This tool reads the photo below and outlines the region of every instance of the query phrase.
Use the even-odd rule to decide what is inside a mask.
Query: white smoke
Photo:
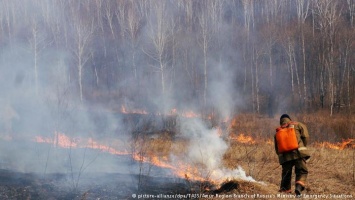
[[[228,149],[228,145],[226,141],[221,138],[218,134],[218,130],[213,128],[208,128],[208,125],[202,119],[196,118],[191,118],[187,119],[181,119],[181,132],[183,136],[189,140],[189,144],[186,156],[185,161],[191,164],[198,166],[201,174],[199,174],[200,177],[209,178],[213,180],[223,181],[223,180],[236,178],[248,181],[256,181],[251,177],[246,175],[245,171],[239,166],[235,169],[228,169],[223,166],[222,162],[224,153]]]
[[[211,176],[212,179],[215,180],[225,180],[237,178],[237,179],[241,179],[247,181],[255,182],[255,180],[253,177],[249,176],[247,176],[245,171],[244,170],[241,166],[239,166],[235,169],[232,169],[222,168],[214,170]]]
[[[218,137],[217,130],[215,129],[208,129],[205,124],[201,119],[193,118],[189,119],[186,119],[181,122],[182,133],[184,137],[188,137],[190,139],[190,143],[188,151],[188,158],[193,161],[206,165],[207,169],[214,169],[218,168],[222,157],[228,146],[222,139]]]

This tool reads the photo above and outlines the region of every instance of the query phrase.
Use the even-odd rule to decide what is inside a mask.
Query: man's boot
[[[303,186],[300,184],[296,184],[295,192],[296,196],[300,196],[302,191],[304,190],[304,186]]]

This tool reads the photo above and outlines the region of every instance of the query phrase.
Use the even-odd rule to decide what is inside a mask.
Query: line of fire
[[[213,114],[206,117],[192,111],[181,112],[176,109],[171,110],[170,114],[153,113],[140,109],[130,109],[122,106],[118,113],[123,123],[132,125],[129,138],[112,135],[99,137],[95,133],[79,134],[56,131],[50,134],[39,134],[31,138],[26,138],[29,148],[36,148],[38,158],[32,158],[34,162],[41,162],[42,166],[33,171],[46,176],[55,174],[63,178],[67,175],[59,175],[63,170],[51,171],[52,159],[59,160],[65,160],[67,173],[72,178],[65,178],[75,189],[85,185],[85,174],[112,172],[117,173],[114,163],[112,168],[106,171],[104,166],[106,161],[100,161],[101,157],[112,156],[119,162],[124,159],[124,168],[132,168],[118,173],[134,175],[138,187],[129,191],[137,191],[152,192],[151,183],[157,184],[155,179],[162,180],[167,179],[174,183],[169,185],[168,189],[161,186],[160,193],[164,189],[177,191],[184,193],[209,194],[218,194],[232,191],[238,188],[241,181],[251,182],[257,184],[264,185],[264,181],[256,179],[239,165],[229,166],[224,165],[228,150],[232,146],[237,146],[246,152],[246,156],[263,147],[273,148],[274,143],[272,138],[267,139],[248,133],[238,132],[238,117],[222,119],[217,123],[213,121]],[[205,130],[191,130],[199,132],[209,132],[211,139],[207,144],[199,140],[200,134],[196,138],[182,134],[185,128],[183,124],[184,120],[192,121],[197,120],[202,123],[209,123],[209,127]],[[338,143],[322,142],[316,142],[311,145],[315,149],[327,149],[337,151],[355,148],[355,139],[348,139]],[[209,153],[207,145],[214,145],[212,141],[223,141],[215,144],[220,146],[227,145],[219,155],[204,154]],[[15,144],[25,139],[2,134],[0,139],[1,143]],[[11,166],[11,162],[5,159],[0,162],[2,168],[11,168],[17,170],[17,166]],[[32,170],[30,166],[24,166],[23,171]],[[80,159],[79,163],[75,163],[74,159]],[[104,169],[96,171],[98,166]],[[198,147],[191,149],[191,144]],[[190,155],[197,150],[197,155]],[[34,165],[29,162],[24,165]],[[96,169],[91,171],[91,167]],[[218,152],[218,148],[214,151]]]

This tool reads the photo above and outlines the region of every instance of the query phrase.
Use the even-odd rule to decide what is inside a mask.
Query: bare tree
[[[304,103],[308,101],[307,97],[307,93],[306,74],[306,58],[305,41],[305,37],[304,32],[305,22],[308,16],[309,10],[309,6],[310,4],[308,0],[297,0],[296,4],[297,6],[297,10],[298,22],[301,34],[301,38],[302,54],[303,75],[303,106],[307,105],[305,104]]]
[[[116,18],[120,29],[120,35],[121,39],[124,39],[125,37],[125,31],[124,31],[126,26],[125,25],[125,17],[126,1],[117,1],[116,4],[116,8],[115,6],[114,13]]]
[[[137,81],[137,75],[136,56],[137,48],[140,36],[139,33],[141,26],[141,16],[137,7],[136,1],[129,0],[129,5],[127,9],[126,26],[125,32],[126,30],[128,37],[128,39],[130,42],[132,60],[131,61],[132,70],[134,75],[134,77]]]
[[[194,17],[193,12],[194,14],[193,6],[194,8],[193,4],[196,3],[196,2],[188,0],[176,0],[177,4],[178,8],[180,8],[183,12],[182,18],[183,17],[182,23],[184,24],[187,31],[191,31],[193,27]]]
[[[222,28],[222,18],[224,1],[218,0],[211,0],[213,1],[209,1],[209,11],[211,20],[212,28],[211,30],[213,43],[212,46],[214,51],[217,52],[218,60],[218,66],[221,67],[222,65],[222,56],[224,53],[224,51],[222,51],[223,46],[222,41],[221,33],[223,29]]]
[[[102,33],[104,33],[103,19],[104,19],[102,12],[103,8],[102,9],[103,5],[103,2],[105,1],[101,0],[97,0],[93,1],[95,2],[95,9],[97,17],[97,22],[98,26],[101,30]]]
[[[353,32],[351,28],[347,29],[341,29],[341,35],[340,33],[338,38],[339,42],[341,42],[340,46],[344,48],[339,48],[341,55],[341,61],[342,70],[339,69],[339,75],[337,78],[339,84],[338,88],[338,101],[336,105],[338,106],[338,110],[340,109],[342,102],[348,107],[348,112],[351,113],[351,93],[350,95],[351,81],[350,75],[351,67],[351,60],[350,56],[352,51],[353,51],[354,45],[354,39]],[[344,97],[345,93],[344,88],[347,88],[346,95]],[[340,100],[342,99],[343,101]]]
[[[84,17],[76,15],[76,11],[72,10],[73,20],[73,29],[74,33],[73,35],[74,43],[73,52],[75,57],[78,73],[78,80],[80,96],[80,100],[83,101],[83,82],[82,84],[83,76],[83,72],[85,65],[90,58],[91,56],[91,52],[90,45],[94,31],[94,25],[92,19],[85,19]]]
[[[280,66],[287,66],[290,88],[294,91],[295,99],[305,111],[311,109],[310,105],[320,105],[330,109],[332,115],[334,108],[340,108],[340,104],[350,106],[353,94],[353,44],[344,36],[346,30],[353,34],[355,11],[355,4],[353,0],[320,0],[314,1],[306,0],[286,1],[274,0],[266,1],[244,0],[208,0],[202,1],[180,0],[168,1],[122,0],[111,1],[99,0],[83,0],[79,1],[57,0],[50,1],[46,0],[5,0],[0,3],[0,42],[6,48],[16,50],[7,52],[16,57],[22,53],[20,49],[15,48],[25,40],[31,44],[31,70],[37,93],[41,75],[39,60],[46,59],[43,49],[53,41],[53,48],[46,49],[68,53],[66,49],[71,49],[75,68],[65,75],[72,80],[78,81],[80,99],[84,98],[87,86],[86,74],[91,73],[96,82],[96,86],[100,86],[99,77],[106,80],[109,88],[117,86],[126,91],[119,94],[120,98],[136,92],[128,92],[132,80],[138,87],[145,81],[155,81],[152,77],[158,76],[159,92],[164,95],[173,90],[176,84],[184,85],[179,77],[188,77],[191,87],[184,89],[187,98],[200,100],[202,106],[208,106],[208,88],[215,73],[211,74],[213,67],[210,60],[228,63],[238,61],[242,62],[230,67],[241,68],[236,70],[236,86],[243,87],[244,95],[254,98],[248,105],[254,104],[253,112],[258,110],[258,102],[262,103],[263,93],[269,86],[276,87],[275,76]],[[153,70],[149,71],[149,75],[144,75],[138,64],[142,48],[150,57],[149,64],[153,65]],[[92,72],[87,69],[92,57]],[[232,56],[224,50],[233,49]],[[94,55],[92,47],[94,43],[97,50]],[[280,41],[277,35],[286,35]],[[225,33],[230,34],[231,38],[225,37]],[[285,34],[286,28],[292,31]],[[95,87],[98,92],[102,87]],[[264,86],[262,80],[269,84]]]
[[[152,67],[160,73],[161,94],[164,100],[166,93],[166,77],[168,72],[167,70],[169,66],[167,65],[170,63],[170,59],[168,55],[168,45],[171,39],[171,29],[169,17],[166,6],[167,1],[156,2],[158,1],[151,1],[153,10],[154,8],[155,13],[152,18],[149,22],[149,37],[152,43],[152,47],[149,51],[145,50],[143,51],[148,55],[154,60],[156,61],[157,65]]]
[[[277,41],[277,37],[274,33],[274,32],[277,28],[278,27],[274,24],[270,24],[262,30],[263,42],[262,46],[264,53],[268,55],[269,74],[269,80],[271,88],[273,87],[273,78],[274,80],[273,73],[273,54],[272,52],[273,48]]]
[[[208,79],[208,67],[207,62],[208,56],[208,52],[211,40],[211,34],[212,28],[210,22],[210,18],[209,1],[205,1],[201,3],[202,7],[199,16],[198,14],[198,19],[200,31],[199,37],[199,45],[201,46],[203,55],[203,74],[204,78],[203,99],[203,105],[206,106],[207,104],[207,99]]]
[[[249,41],[250,29],[250,24],[252,20],[254,14],[253,1],[247,0],[242,0],[244,15],[244,26],[247,32],[248,39]]]
[[[46,39],[46,36],[45,36],[43,31],[40,30],[36,17],[31,20],[32,21],[31,32],[31,37],[28,39],[30,44],[31,50],[31,51],[33,54],[34,77],[35,79],[35,91],[38,96],[39,89],[38,76],[39,69],[38,71],[38,63],[40,56],[40,55],[45,48],[50,44]]]
[[[243,9],[244,13],[244,28],[246,32],[246,40],[242,43],[244,44],[243,53],[244,62],[248,63],[248,60],[252,60],[254,51],[253,52],[250,48],[250,37],[251,25],[250,25],[252,22],[252,27],[254,27],[254,1],[246,0],[242,0]],[[246,91],[247,81],[247,65],[245,65],[244,70],[244,84],[243,88],[245,92]]]
[[[13,10],[15,6],[15,2],[11,1],[2,1],[2,4],[1,9],[2,7],[1,15],[4,15],[7,32],[8,36],[8,40],[9,42],[10,48],[12,47],[13,35],[13,18],[16,17],[12,14],[14,13]]]
[[[68,20],[65,20],[69,17],[65,14],[66,9],[67,11],[69,6],[68,1],[62,0],[57,0],[55,5],[50,3],[51,4],[53,9],[57,11],[56,13],[51,13],[51,18],[46,21],[47,28],[49,28],[48,34],[49,32],[51,36],[51,38],[56,46],[58,48],[63,45],[67,47],[68,45]]]
[[[321,31],[322,35],[322,39],[324,43],[325,51],[323,51],[322,60],[322,64],[326,67],[327,73],[329,95],[330,113],[331,117],[333,113],[333,109],[335,101],[335,96],[336,86],[334,83],[335,63],[335,56],[334,52],[335,46],[335,41],[334,41],[337,29],[336,23],[339,19],[341,13],[339,11],[337,1],[327,0],[317,1],[315,5],[316,12],[319,17],[318,20],[318,26]]]
[[[350,23],[351,27],[354,27],[355,9],[355,1],[353,0],[347,0],[348,7],[349,11]]]
[[[256,88],[252,90],[254,90],[253,101],[255,105],[254,108],[256,105],[256,110],[254,110],[258,115],[260,112],[260,105],[259,92],[260,88],[259,81],[259,59],[262,55],[263,54],[262,49],[259,49],[255,48],[254,51],[254,56],[255,56],[253,60],[253,65],[251,68],[255,67],[254,75],[251,76],[254,76],[254,80],[251,81],[255,81],[254,86]],[[253,71],[251,73],[253,74]]]
[[[113,38],[115,38],[115,33],[113,21],[114,15],[113,7],[111,1],[104,1],[104,6],[105,14],[104,16],[109,26],[110,30],[111,33]]]

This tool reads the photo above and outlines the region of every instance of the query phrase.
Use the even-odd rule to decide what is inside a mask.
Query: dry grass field
[[[350,149],[338,150],[311,146],[312,157],[308,162],[309,175],[308,178],[307,188],[304,194],[311,195],[316,195],[335,194],[340,195],[344,194],[355,196],[355,154],[354,149]],[[234,168],[240,165],[245,169],[248,174],[257,180],[266,183],[266,185],[262,187],[270,194],[277,194],[277,192],[281,178],[281,167],[278,163],[277,157],[274,153],[274,149],[273,145],[267,144],[254,144],[250,145],[244,144],[239,144],[235,142],[224,156],[224,164],[232,168]],[[250,191],[250,193],[255,193],[255,191]]]
[[[218,194],[214,194],[212,199],[230,198],[241,198],[246,197],[258,199],[281,199],[294,198],[294,196],[283,196],[277,192],[281,178],[281,168],[274,150],[273,139],[274,130],[278,125],[278,118],[271,118],[257,117],[250,115],[241,115],[234,118],[228,128],[229,135],[225,138],[228,142],[229,146],[223,157],[222,166],[233,170],[239,166],[243,168],[248,176],[252,176],[255,180],[262,183],[249,182],[237,179],[235,180],[238,184],[238,188],[222,192]],[[354,122],[354,119],[334,117],[325,117],[321,114],[312,116],[295,116],[293,120],[303,122],[308,126],[311,139],[309,146],[311,153],[311,158],[308,162],[309,173],[306,190],[303,192],[304,198],[313,199],[351,199],[355,198],[355,146],[353,142],[346,146],[341,146],[341,138],[351,138],[355,128],[348,122]],[[147,142],[146,155],[157,155],[162,158],[167,158],[171,154],[184,156],[188,141],[174,139],[167,134],[150,140]],[[202,170],[199,165],[195,165],[196,171]],[[201,189],[202,193],[211,192]],[[294,183],[291,188],[294,190]]]
[[[30,174],[25,174],[4,170],[0,174],[0,198],[5,196],[10,197],[4,199],[15,199],[20,196],[24,199],[47,199],[54,196],[60,199],[98,199],[104,197],[108,199],[131,199],[132,193],[172,194],[176,193],[201,195],[181,199],[294,199],[295,195],[287,195],[278,193],[279,185],[281,178],[281,167],[274,149],[273,137],[279,122],[278,117],[271,118],[247,114],[240,114],[222,125],[210,123],[211,127],[204,129],[199,137],[203,138],[211,129],[216,130],[212,139],[195,149],[205,159],[198,161],[191,158],[191,145],[196,144],[189,138],[183,137],[178,126],[175,130],[166,130],[154,132],[139,132],[129,141],[123,141],[116,138],[110,138],[110,141],[101,140],[81,140],[89,143],[70,147],[72,151],[90,149],[94,152],[101,152],[100,156],[112,156],[113,160],[123,157],[132,162],[137,170],[132,170],[131,174],[112,173],[103,177],[102,182],[98,183],[99,178],[95,178],[95,185],[87,189],[83,183],[75,192],[66,193],[57,187],[67,183],[59,180],[59,184],[46,181]],[[290,115],[293,120],[303,122],[309,128],[311,158],[308,162],[309,173],[306,189],[303,193],[305,199],[355,199],[355,164],[354,117],[338,116],[329,117],[325,112],[309,115]],[[217,160],[217,165],[227,176],[217,180],[212,176],[217,173],[206,167],[210,157]],[[226,145],[222,155],[210,155],[213,150],[219,150],[213,140],[223,140]],[[247,176],[251,177],[256,181],[248,181],[241,175],[231,177],[228,173],[241,167]],[[62,151],[68,150],[64,143],[59,142],[56,151]],[[79,182],[93,183],[92,177],[82,177]],[[63,134],[61,138],[68,138],[62,142],[72,140]],[[131,182],[122,181],[130,177]],[[345,141],[352,141],[345,145]],[[153,175],[152,168],[157,175]],[[66,177],[64,173],[59,177]],[[54,142],[49,141],[48,145]],[[3,146],[7,143],[3,141]],[[50,180],[54,176],[50,175]],[[98,162],[93,164],[102,164]]]

